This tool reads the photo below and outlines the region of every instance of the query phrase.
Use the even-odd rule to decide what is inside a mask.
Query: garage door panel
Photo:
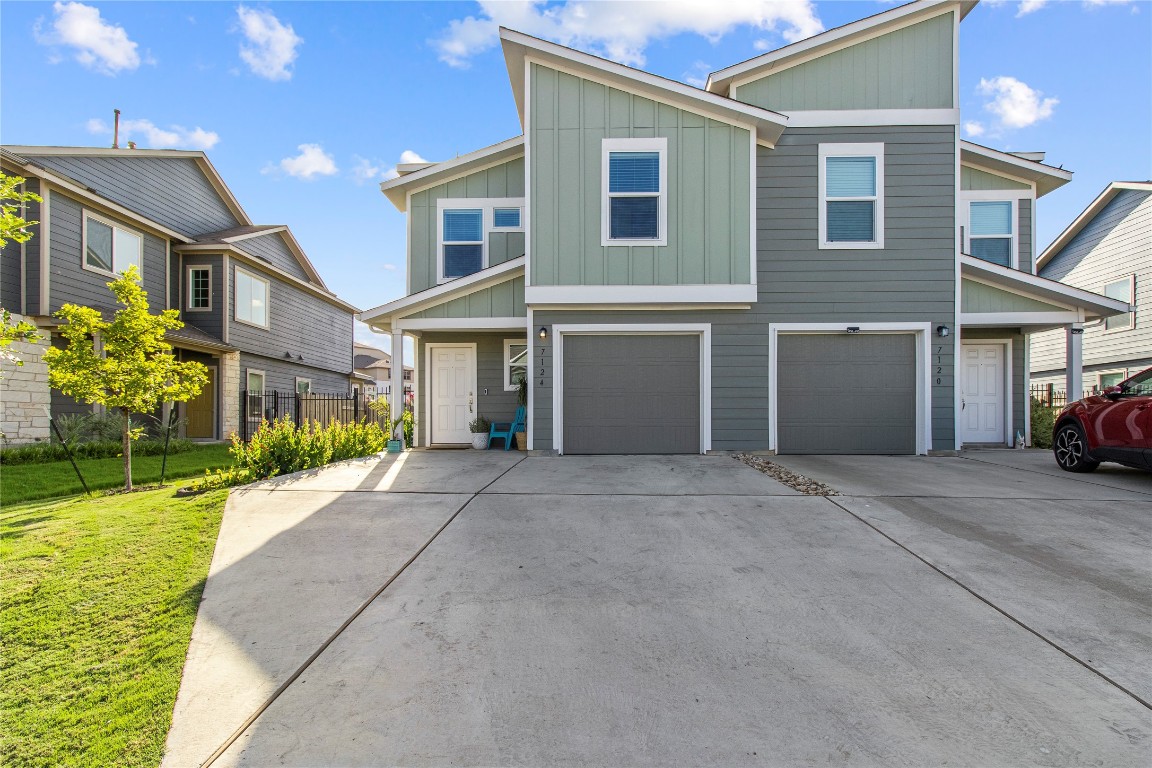
[[[565,453],[617,454],[632,453],[697,453],[700,445],[699,404],[699,337],[694,335],[566,335],[564,343],[563,407],[563,448]]]
[[[843,335],[817,334],[780,334],[778,342],[777,402],[779,412],[777,422],[778,449],[780,453],[817,454],[821,453],[880,454],[916,453],[916,384],[915,337],[911,334],[873,334]]]

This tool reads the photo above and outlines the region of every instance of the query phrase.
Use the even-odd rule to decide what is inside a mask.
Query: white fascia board
[[[287,229],[287,225],[279,225],[257,230],[252,232],[244,233],[225,238],[220,238],[221,242],[232,243],[254,238],[283,231]]]
[[[1030,182],[1036,185],[1037,197],[1041,197],[1069,182],[1073,176],[1073,172],[1034,161],[1027,160],[1008,153],[963,140],[960,144],[963,164],[987,170],[991,172]]]
[[[920,0],[829,30],[710,74],[705,87],[710,92],[727,95],[733,79],[753,79],[791,66],[793,60],[803,56],[823,55],[919,21],[921,16],[935,15],[957,4],[952,0]]]
[[[392,325],[393,330],[406,331],[460,330],[477,331],[493,331],[516,330],[526,334],[527,328],[527,317],[496,317],[494,318],[415,318],[409,319],[401,318],[393,320]]]
[[[1036,275],[992,264],[968,255],[961,255],[961,272],[964,277],[983,278],[979,281],[1010,291],[1018,291],[1028,296],[1048,300],[1053,300],[1089,312],[1091,316],[1106,317],[1131,311],[1130,304]]]
[[[623,304],[630,305],[693,304],[751,304],[757,301],[757,286],[745,284],[739,285],[709,285],[629,286],[625,285],[563,286],[528,286],[525,290],[525,301],[534,307],[542,305],[606,305]]]
[[[789,127],[829,127],[955,125],[959,123],[960,113],[958,109],[892,109],[798,110],[782,112],[789,118]]]
[[[357,319],[367,323],[403,312],[410,314],[425,308],[507,281],[524,272],[525,257],[521,256],[465,277],[458,278],[425,290],[361,312]]]
[[[991,313],[960,313],[959,322],[962,329],[968,327],[1026,327],[1032,332],[1039,329],[1058,327],[1071,324],[1084,322],[1084,313],[1076,311],[1064,312],[1013,312]],[[972,342],[983,342],[985,339],[973,339]]]
[[[407,211],[407,194],[412,191],[446,181],[457,177],[516,157],[523,153],[524,136],[520,135],[450,160],[432,164],[421,170],[379,183],[379,188],[400,212]]]
[[[1036,262],[1037,271],[1042,267],[1066,246],[1115,196],[1120,190],[1129,190],[1152,191],[1152,182],[1111,182],[1064,231],[1041,253]]]
[[[526,120],[526,103],[524,63],[527,58],[547,66],[551,66],[673,106],[691,111],[702,112],[722,121],[745,126],[750,124],[755,127],[758,141],[773,145],[782,133],[789,120],[782,114],[727,98],[690,86],[502,27],[499,33],[522,127]]]

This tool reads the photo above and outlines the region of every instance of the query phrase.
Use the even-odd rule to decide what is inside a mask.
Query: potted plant
[[[490,422],[484,417],[478,415],[468,426],[472,436],[472,447],[475,449],[487,449],[489,445]]]
[[[517,397],[519,405],[526,408],[528,397],[528,381],[526,375],[521,375],[518,381]],[[515,434],[515,439],[517,450],[523,451],[527,450],[526,431],[517,431]],[[527,416],[526,414],[524,427],[526,427]]]
[[[399,417],[390,421],[391,427],[389,434],[390,438],[386,443],[386,453],[400,453],[403,449],[403,440],[397,434],[399,425],[403,422],[403,414]]]

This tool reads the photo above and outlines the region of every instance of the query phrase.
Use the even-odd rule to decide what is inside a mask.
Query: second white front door
[[[467,425],[476,417],[476,352],[474,346],[429,346],[431,361],[431,443],[436,444],[470,444],[472,437]]]
[[[962,403],[960,425],[962,443],[1004,444],[1008,441],[1005,430],[1005,393],[1004,344],[964,343],[962,347]]]

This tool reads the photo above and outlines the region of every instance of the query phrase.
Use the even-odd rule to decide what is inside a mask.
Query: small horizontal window
[[[493,215],[493,228],[517,228],[521,227],[521,208],[495,208]]]

